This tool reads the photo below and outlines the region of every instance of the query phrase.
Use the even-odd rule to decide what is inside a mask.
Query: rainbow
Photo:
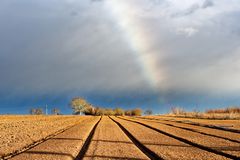
[[[149,44],[151,41],[151,39],[144,28],[128,13],[132,11],[132,10],[129,5],[126,4],[126,1],[120,0],[106,0],[105,3],[107,7],[107,12],[108,12],[112,13],[110,15],[114,17],[112,18],[116,21],[117,25],[124,34],[123,34],[126,40],[132,49],[137,61],[141,68],[144,76],[152,87],[156,89],[160,87],[160,84],[163,79],[163,71],[160,70],[159,65],[157,60],[159,59],[159,52],[151,51],[151,47]]]

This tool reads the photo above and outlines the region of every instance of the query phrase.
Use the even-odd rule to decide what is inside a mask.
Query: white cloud
[[[185,28],[178,28],[176,32],[177,32],[177,34],[181,35],[185,35],[186,37],[190,37],[194,35],[198,32],[198,29],[191,27],[187,27]]]

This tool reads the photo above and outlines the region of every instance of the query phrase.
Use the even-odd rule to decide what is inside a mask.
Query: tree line
[[[125,115],[128,116],[141,116],[143,113],[142,109],[140,108],[131,109],[125,110],[120,107],[116,107],[115,109],[109,108],[100,107],[96,107],[87,102],[84,98],[78,97],[76,97],[71,100],[70,104],[69,104],[73,111],[73,114],[76,115],[83,115],[81,114],[88,115],[92,115],[96,116],[105,115],[112,116],[110,115],[121,116]],[[35,108],[31,108],[30,110],[30,114],[35,115],[41,115],[45,114],[43,108],[39,107]],[[60,115],[60,109],[59,109],[55,107],[51,110],[51,114],[56,115]],[[149,109],[144,112],[145,115],[150,115],[152,114],[152,110]]]
[[[47,113],[44,113],[43,108],[39,107],[35,108],[31,108],[29,112],[31,115],[43,115]],[[51,110],[51,114],[54,115],[61,115],[60,110],[61,109],[55,108],[54,108]]]
[[[76,98],[73,98],[70,104],[70,105],[73,110],[73,114],[77,114],[82,115],[80,114],[91,115],[97,115],[95,116],[104,115],[113,115],[120,116],[124,115],[131,116],[141,116],[143,111],[141,110],[143,109],[138,108],[127,110],[121,109],[123,108],[118,107],[114,109],[108,108],[99,107],[95,107],[90,104],[83,98],[79,97],[74,97]],[[152,113],[153,112],[149,109],[144,112],[145,115],[151,115]]]

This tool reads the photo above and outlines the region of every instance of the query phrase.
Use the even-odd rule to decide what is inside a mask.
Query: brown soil
[[[159,123],[172,125],[178,127],[180,127],[192,130],[195,132],[199,132],[205,134],[203,133],[211,135],[214,137],[215,136],[223,137],[224,140],[224,138],[229,139],[235,141],[236,141],[240,142],[240,138],[238,137],[240,137],[239,133],[228,132],[226,131],[215,129],[199,126],[183,123],[178,123],[170,121],[161,120],[147,119],[145,119],[151,122],[151,121],[155,122],[154,121]],[[135,117],[139,119],[141,118],[139,117]]]
[[[79,124],[52,138],[22,153],[10,159],[15,160],[42,160],[40,159],[49,160],[73,160],[77,156],[90,132],[99,119],[99,117],[85,117],[83,121]]]
[[[78,123],[84,119],[83,117],[75,116],[0,116],[0,157],[22,149],[22,148],[42,139],[60,130],[71,126],[77,123]]]
[[[165,135],[157,132],[151,129],[145,127],[139,124],[134,123],[117,118],[113,118],[119,122],[130,132],[143,144],[150,149],[156,153],[161,157],[165,159],[190,159],[194,160],[199,159],[217,159],[215,160],[227,159],[227,158],[205,151],[189,145],[187,144]]]
[[[124,133],[117,125],[117,124],[107,117],[103,117],[96,129],[96,131],[91,142],[88,150],[84,158],[85,159],[136,159],[148,159],[148,157],[142,153]]]
[[[156,118],[172,120],[176,120],[186,122],[193,122],[197,123],[210,125],[223,126],[229,128],[237,129],[240,130],[240,120],[213,120],[205,119],[189,118],[181,118],[177,117],[163,116],[143,116],[145,117],[152,118]]]
[[[218,160],[227,159],[226,157],[219,155],[221,153],[230,154],[236,157],[240,157],[240,152],[239,133],[237,133],[187,124],[183,123],[177,123],[175,118],[170,117],[152,116],[147,118],[158,119],[156,120],[144,119],[137,117],[133,118],[129,117],[111,117],[116,121],[120,123],[124,128],[120,128],[118,124],[105,115],[99,122],[100,117],[84,116],[0,116],[0,157],[8,158],[16,160],[37,160],[41,159],[48,160],[74,160],[78,154],[85,159],[136,159],[140,160],[145,159],[149,159],[145,154],[150,150],[164,159],[200,159],[212,159]],[[220,120],[224,125],[232,122],[235,126],[236,120]],[[152,129],[142,125],[127,120],[137,121],[152,127]],[[199,123],[204,123],[205,120],[189,119]],[[210,149],[220,151],[214,154]],[[188,119],[180,120],[187,123]],[[146,146],[149,150],[140,148]],[[156,131],[153,128],[163,131],[164,132]],[[216,120],[209,120],[210,122]],[[204,148],[200,149],[202,145]],[[122,131],[125,127],[126,130]],[[36,146],[35,142],[38,142]]]
[[[138,119],[139,120],[134,119],[132,119],[137,121],[151,126],[155,128],[159,129],[165,132],[170,133],[176,136],[181,137],[195,143],[211,148],[236,156],[240,156],[240,145],[239,143],[231,142],[230,141],[214,137],[200,134],[198,133],[185,130],[170,126],[169,126],[152,121],[152,122],[146,120]]]

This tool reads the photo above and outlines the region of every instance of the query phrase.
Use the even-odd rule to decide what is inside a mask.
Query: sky
[[[23,114],[28,113],[30,108],[48,105],[49,110],[54,107],[58,107],[65,115],[72,112],[68,104],[72,98],[78,96],[83,97],[94,106],[132,108],[152,109],[156,113],[167,113],[174,106],[180,106],[187,110],[198,110],[203,111],[209,108],[215,108],[240,105],[240,1],[236,0],[114,0],[20,0],[1,0],[0,5],[0,113],[6,113]]]

